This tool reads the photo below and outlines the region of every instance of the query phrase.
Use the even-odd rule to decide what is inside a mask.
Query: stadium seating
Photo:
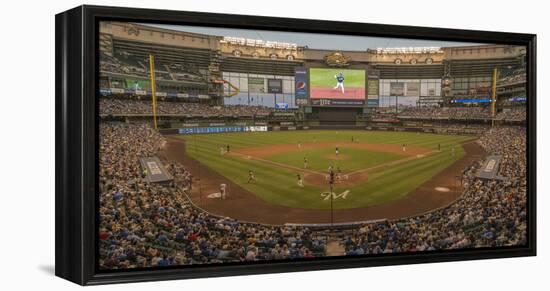
[[[504,156],[500,169],[500,175],[506,177],[506,181],[484,181],[474,177],[481,165],[481,160],[465,170],[462,179],[466,189],[460,199],[446,208],[417,217],[362,225],[359,230],[348,231],[342,239],[347,255],[373,254],[440,250],[464,248],[497,247],[526,244],[526,238],[526,137],[524,128],[492,128],[480,138],[479,143],[488,153]]]
[[[183,165],[167,160],[167,168],[175,178],[171,185],[165,186],[145,183],[139,164],[139,158],[154,155],[167,143],[163,136],[144,123],[115,123],[103,122],[100,129],[100,267],[105,268],[123,268],[158,267],[175,265],[308,258],[326,255],[327,237],[325,232],[297,226],[271,226],[239,222],[235,219],[218,217],[204,212],[193,205],[186,196],[193,175]],[[332,236],[337,236],[344,247],[347,255],[374,254],[501,246],[525,244],[526,236],[526,134],[524,127],[499,127],[487,131],[477,142],[489,153],[503,155],[499,175],[507,178],[503,181],[483,181],[476,178],[475,174],[482,164],[480,160],[464,171],[462,179],[466,189],[459,200],[447,207],[427,214],[409,218],[365,224],[352,228],[332,229]]]
[[[116,269],[123,268],[158,267],[174,265],[288,259],[308,258],[325,255],[326,237],[317,235],[306,228],[278,226],[267,226],[240,222],[230,218],[222,218],[205,213],[193,206],[186,197],[185,193],[189,186],[192,176],[183,166],[169,161],[167,167],[175,179],[169,187],[145,183],[138,161],[139,157],[154,155],[166,144],[164,138],[147,124],[102,123],[100,130],[101,137],[100,152],[100,267]]]
[[[167,102],[159,101],[157,104],[157,114],[166,114],[183,115],[209,117],[224,116],[266,116],[274,112],[273,108],[258,106],[229,105],[221,106],[208,106],[207,104],[183,102]],[[152,105],[151,101],[145,101],[126,99],[100,98],[100,114],[117,114],[121,115],[142,114],[152,114]]]

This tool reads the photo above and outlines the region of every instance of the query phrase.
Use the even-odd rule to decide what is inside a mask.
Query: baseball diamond
[[[215,214],[234,217],[249,221],[257,221],[274,224],[295,223],[317,223],[328,222],[329,217],[326,211],[330,206],[322,194],[330,190],[327,175],[328,166],[342,171],[332,191],[336,193],[348,192],[345,198],[334,199],[334,208],[342,211],[335,216],[339,222],[404,217],[441,207],[455,199],[461,183],[454,178],[461,173],[461,166],[481,154],[481,150],[472,143],[472,137],[408,133],[351,131],[314,130],[305,132],[232,133],[170,138],[164,154],[166,158],[181,160],[196,172],[193,190],[190,194],[195,203]],[[230,181],[228,201],[205,200],[208,194],[216,192],[221,180]],[[414,204],[405,204],[421,187],[424,198],[416,198]],[[247,183],[248,173],[251,169],[256,175],[258,183]],[[296,172],[304,176],[304,188],[297,185],[295,177]],[[434,190],[437,186],[451,188],[451,192],[442,194]],[[220,155],[219,148],[231,144],[231,152]],[[339,157],[332,157],[336,146],[340,149]],[[241,206],[251,202],[250,207],[235,207],[231,200]],[[303,157],[308,158],[308,167],[304,168]],[[349,138],[353,135],[358,142],[350,143]],[[456,153],[452,156],[451,147],[456,147]],[[426,194],[425,188],[434,185]],[[265,211],[276,212],[268,216]],[[364,207],[368,211],[358,211]],[[404,143],[408,144],[403,152]],[[376,210],[385,208],[390,211]]]

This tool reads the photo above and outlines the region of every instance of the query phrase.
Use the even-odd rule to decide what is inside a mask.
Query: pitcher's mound
[[[341,154],[337,155],[335,154],[331,154],[327,156],[326,155],[327,159],[332,160],[346,160],[350,157],[347,155]]]

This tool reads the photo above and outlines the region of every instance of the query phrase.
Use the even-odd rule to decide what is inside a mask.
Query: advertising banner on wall
[[[247,132],[253,132],[264,131],[268,131],[268,127],[266,126],[247,126],[243,129]]]
[[[390,85],[390,96],[404,96],[404,87],[405,83],[399,82],[391,82]]]
[[[368,99],[367,102],[367,107],[378,107],[379,105],[379,100],[377,99]]]
[[[406,85],[406,96],[417,97],[420,95],[420,83],[418,82],[407,82]]]
[[[111,90],[106,88],[100,88],[100,94],[104,96],[111,95]]]
[[[368,71],[367,72],[367,95],[368,99],[378,99],[379,95],[379,87],[380,71],[369,67]]]
[[[341,106],[360,106],[364,105],[364,101],[362,100],[345,100],[325,99],[313,99],[315,100],[311,100],[311,105],[318,106],[334,106],[332,105]]]
[[[126,79],[126,87],[124,88],[131,90],[142,91],[149,90],[150,88],[150,81],[146,80],[128,79]]]
[[[298,100],[301,99],[306,99],[308,96],[307,72],[307,69],[304,67],[299,67],[295,68],[295,97],[297,105],[300,105]]]
[[[282,80],[280,79],[269,79],[267,80],[268,84],[268,93],[275,93],[275,94],[279,93],[283,93],[283,89]]]
[[[124,89],[118,88],[112,88],[110,89],[111,93],[116,94],[122,94],[126,91]]]
[[[379,80],[377,79],[369,79],[368,82],[368,98],[371,99],[376,99],[378,98],[379,90]]]
[[[266,92],[265,87],[265,83],[264,78],[260,78],[250,77],[248,79],[248,88],[250,93],[264,93]]]
[[[226,126],[222,127],[212,127],[186,128],[182,128],[178,129],[178,133],[181,134],[199,134],[218,133],[237,132],[241,132],[245,131],[245,127],[239,126]]]
[[[309,100],[305,99],[300,99],[296,98],[295,101],[296,105],[307,105],[308,103],[307,101]]]

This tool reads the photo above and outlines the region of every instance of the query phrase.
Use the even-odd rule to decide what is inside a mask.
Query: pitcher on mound
[[[336,86],[332,89],[336,89],[340,88],[343,95],[344,94],[345,94],[344,84],[343,83],[345,78],[344,77],[343,73],[340,72],[334,76],[337,82]]]

